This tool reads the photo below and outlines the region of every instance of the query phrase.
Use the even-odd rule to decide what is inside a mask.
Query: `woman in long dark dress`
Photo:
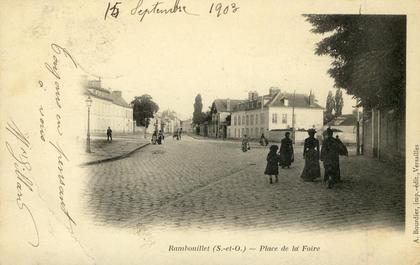
[[[293,143],[291,139],[290,138],[290,132],[286,132],[285,136],[286,137],[281,140],[280,153],[280,166],[283,168],[288,167],[289,169],[291,164],[294,160],[294,156]]]
[[[305,161],[305,165],[301,177],[305,181],[312,181],[315,179],[320,177],[319,151],[319,141],[314,137],[316,132],[314,129],[308,130],[309,137],[305,139],[303,154]]]
[[[279,159],[279,155],[277,154],[278,146],[276,145],[272,145],[271,147],[270,145],[270,150],[267,156],[267,164],[266,168],[264,172],[265,175],[269,175],[269,180],[271,185],[273,183],[272,178],[273,174],[276,178],[275,177],[275,182],[278,182],[278,173],[279,173],[278,169]]]

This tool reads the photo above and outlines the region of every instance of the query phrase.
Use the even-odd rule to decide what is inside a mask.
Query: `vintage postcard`
[[[420,209],[419,171],[420,55],[419,48],[420,1],[331,1],[169,0],[25,1],[0,1],[0,265],[46,264],[152,264],[390,264],[420,265],[419,213]]]

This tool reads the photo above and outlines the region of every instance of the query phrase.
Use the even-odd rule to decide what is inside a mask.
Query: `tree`
[[[137,127],[138,126],[143,126],[146,128],[148,128],[150,121],[151,118],[154,118],[154,114],[159,110],[159,106],[153,101],[151,96],[147,94],[145,94],[139,97],[135,97],[131,104],[133,107],[133,118],[136,122]]]
[[[331,91],[329,91],[326,102],[326,108],[324,114],[324,124],[328,123],[330,121],[334,118],[333,112],[335,105],[335,101]]]
[[[360,100],[360,105],[368,108],[375,107],[400,106],[404,107],[405,101],[405,58],[406,36],[406,16],[364,15],[305,15],[307,21],[311,23],[313,27],[311,31],[318,34],[328,34],[325,38],[316,45],[315,54],[320,55],[328,55],[332,57],[333,61],[328,72],[335,82],[335,87],[345,89],[349,95],[353,95]]]
[[[342,114],[343,105],[344,105],[343,99],[342,92],[340,88],[338,88],[336,92],[335,99],[335,103],[334,107],[335,113],[335,117],[341,116]]]
[[[200,124],[203,122],[203,118],[202,107],[203,107],[201,95],[199,93],[195,98],[194,108],[193,117],[193,123],[196,124]]]

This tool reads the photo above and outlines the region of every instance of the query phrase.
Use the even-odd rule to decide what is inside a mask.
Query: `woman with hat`
[[[305,181],[312,181],[315,179],[320,177],[319,151],[319,141],[315,137],[315,133],[316,133],[315,129],[309,129],[308,132],[309,137],[305,139],[304,145],[303,156],[305,160],[305,165],[301,177]]]

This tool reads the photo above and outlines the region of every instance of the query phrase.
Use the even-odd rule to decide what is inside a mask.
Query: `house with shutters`
[[[250,138],[258,138],[263,134],[268,137],[276,131],[285,131],[293,128],[303,130],[314,128],[318,129],[323,127],[323,108],[317,102],[313,93],[311,91],[308,95],[295,93],[288,93],[272,86],[267,95],[259,96],[257,92],[253,91],[248,93],[248,99],[240,102],[233,107],[231,118],[231,124],[227,128],[227,135],[231,138],[242,138],[245,134]]]

